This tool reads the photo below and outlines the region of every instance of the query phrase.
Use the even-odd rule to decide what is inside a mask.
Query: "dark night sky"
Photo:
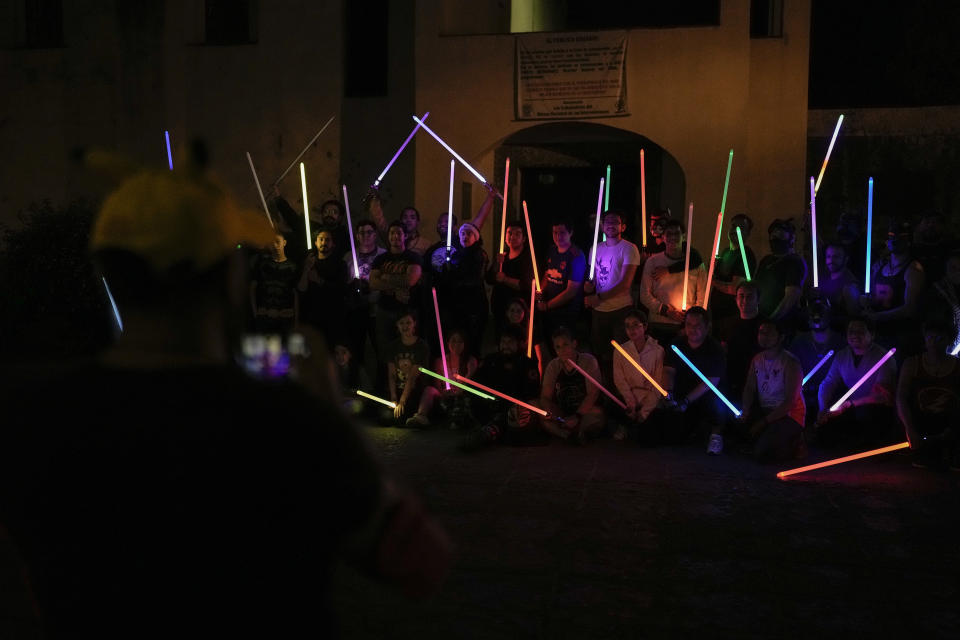
[[[888,4],[861,0],[813,0],[812,13],[809,102],[810,108],[926,106],[960,104],[960,1],[915,0]]]

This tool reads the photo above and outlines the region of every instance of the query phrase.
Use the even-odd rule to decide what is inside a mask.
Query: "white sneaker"
[[[711,455],[719,455],[723,450],[723,437],[718,434],[712,434],[707,448],[707,453]]]

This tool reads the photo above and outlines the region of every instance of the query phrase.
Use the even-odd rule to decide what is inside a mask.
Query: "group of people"
[[[819,282],[812,282],[810,243],[795,248],[798,232],[792,219],[776,219],[767,227],[769,252],[759,260],[747,245],[755,223],[743,212],[730,217],[724,246],[687,250],[686,226],[664,209],[650,216],[648,246],[639,246],[624,236],[634,217],[615,209],[601,213],[599,241],[574,239],[574,221],[561,216],[551,220],[552,243],[544,261],[534,267],[524,223],[506,221],[503,252],[491,259],[480,236],[497,194],[491,189],[476,216],[462,223],[443,212],[436,219],[437,242],[430,243],[421,232],[421,213],[410,205],[389,223],[377,192],[366,195],[362,216],[348,229],[342,203],[331,200],[321,206],[313,228],[314,248],[291,255],[291,243],[303,248],[303,218],[276,192],[272,201],[278,224],[272,251],[252,261],[251,324],[257,332],[289,332],[301,323],[321,329],[332,347],[347,397],[358,388],[396,404],[379,420],[413,427],[444,423],[469,430],[466,445],[557,437],[577,443],[605,434],[646,444],[704,442],[710,454],[720,454],[731,441],[763,460],[803,459],[808,443],[853,447],[894,442],[904,431],[914,450],[916,465],[957,465],[957,437],[951,425],[960,414],[960,367],[953,355],[960,325],[960,255],[938,213],[890,223],[885,251],[877,250],[868,272],[863,221],[854,211],[840,214],[834,237],[818,239]],[[475,380],[523,402],[481,400],[422,371]],[[871,376],[837,406],[835,402],[869,372]],[[353,400],[354,410],[374,413],[371,405]],[[895,354],[875,368],[891,348]]]

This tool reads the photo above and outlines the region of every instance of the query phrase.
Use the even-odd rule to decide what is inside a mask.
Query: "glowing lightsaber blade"
[[[438,335],[440,344],[441,358],[445,376],[449,376],[447,361],[446,357],[444,339],[442,331],[439,308],[437,297],[436,288],[434,287],[432,291]],[[450,384],[446,383],[446,390],[450,390]]]
[[[626,409],[626,405],[619,399],[574,362],[573,360],[568,358],[567,362],[573,366],[578,371],[590,382],[602,392],[610,398],[615,403],[623,409]]]
[[[169,170],[173,170],[172,152],[171,147],[169,132],[165,130],[166,149],[167,153],[168,163]]]
[[[438,374],[422,367],[419,367],[419,371],[445,382],[447,388],[449,391],[451,385],[455,386],[459,388],[474,394],[482,398],[490,400],[495,400],[495,397],[481,392],[477,390]]]
[[[801,386],[805,385],[812,376],[814,376],[819,369],[826,363],[828,359],[834,355],[834,350],[830,349],[825,356],[803,377]]]
[[[377,188],[386,174],[393,165],[420,128],[422,124],[417,124],[405,140],[389,162],[373,183],[373,187]],[[420,121],[424,121],[429,117],[429,112],[426,112]]]
[[[710,259],[710,265],[708,271],[708,276],[706,284],[704,303],[704,309],[708,308],[711,293],[712,279],[716,262],[716,260],[711,254]],[[722,212],[718,215],[715,235],[714,246],[718,246],[722,223]]]
[[[499,250],[500,255],[504,252],[505,234],[507,207],[507,201],[509,177],[510,160],[508,156],[506,159],[504,185],[501,230]],[[500,271],[502,271],[502,262],[500,265]]]
[[[611,183],[611,165],[607,165],[606,170],[606,188],[604,194],[604,200],[603,209],[604,211],[609,210],[610,187]]]
[[[728,191],[729,182],[731,173],[734,151],[732,148],[729,152],[728,163],[726,174],[721,206],[720,211],[720,221],[718,228],[722,227],[722,219],[724,214]],[[719,257],[719,232],[715,240],[714,253],[715,257]]]
[[[444,141],[431,129],[415,116],[413,116],[414,121],[420,123],[423,130],[427,132],[479,180],[482,184],[487,185],[488,183],[485,178],[468,163]],[[494,193],[502,198],[503,196],[494,189]]]
[[[960,342],[958,342],[953,348],[950,353],[950,355],[955,356],[957,356],[960,351]]]
[[[691,233],[693,217],[693,204],[692,201],[689,205],[688,214],[687,237],[687,242],[685,262],[683,287],[682,306],[682,310],[686,312],[687,306],[687,301],[689,274],[690,257],[691,253],[692,239]]]
[[[892,348],[863,376],[845,393],[841,397],[841,398],[830,407],[830,411],[834,412],[854,393],[896,352],[896,348]]]
[[[537,260],[536,262],[534,246],[527,205],[525,199],[522,204],[527,232],[532,263],[534,274],[534,282],[536,286],[536,291],[541,293],[541,288],[538,275]]]
[[[105,277],[101,276],[103,281],[107,295],[113,310],[118,327],[121,333],[123,332],[123,325],[121,317],[116,303]]]
[[[816,290],[818,287],[818,261],[816,215],[816,197],[815,180],[811,175],[810,180],[810,195],[812,245],[813,275],[813,285]]]
[[[645,152],[641,148],[640,155],[641,183],[641,212],[642,234],[642,248],[645,248],[647,244],[647,223],[646,200],[645,177]]]
[[[744,268],[746,280],[751,282],[751,276],[747,258],[743,241],[741,229],[738,224],[735,228],[738,240],[739,248]],[[814,267],[814,274],[816,274],[816,264]]]
[[[830,460],[815,464],[783,471],[777,473],[778,478],[783,479],[789,476],[808,471],[818,469],[868,457],[907,448],[910,446],[909,442],[904,442],[893,445],[843,457]]]
[[[300,163],[300,169],[302,189],[304,210],[306,237],[306,242],[308,251],[312,248],[311,233],[309,215],[309,211],[307,193],[307,188],[305,174],[305,167],[303,163]]]
[[[545,417],[549,414],[544,410],[519,400],[508,395],[474,381],[459,374],[456,374],[456,379],[469,384],[517,405],[528,409],[536,413]]]
[[[866,238],[866,261],[865,284],[864,293],[869,294],[870,292],[871,264],[872,228],[873,198],[873,194],[874,180],[871,176],[868,181],[868,214]]]
[[[274,186],[278,185],[289,172],[297,163],[300,159],[331,123],[335,116],[331,116],[325,125],[318,132],[304,148],[300,153],[281,175],[273,184]]]
[[[360,396],[369,399],[387,406],[392,409],[396,409],[396,403],[391,401],[386,400],[365,392],[361,390],[357,390],[356,393]]]
[[[536,297],[536,283],[531,281],[531,289],[530,306],[528,324],[528,334],[527,357],[532,359],[534,320],[534,316]]]
[[[734,406],[719,390],[689,359],[676,345],[671,345],[671,347],[687,365],[700,379],[731,411],[737,417],[741,416],[741,411]]]
[[[252,172],[260,199],[265,213],[271,226],[275,228],[275,225],[269,212],[267,204],[253,163],[252,158],[249,152],[246,152],[247,159]]]
[[[840,129],[844,116],[842,113],[838,119],[824,160],[819,174],[816,180],[814,188],[814,193],[818,192],[821,182]]]
[[[360,278],[357,254],[355,244],[355,237],[351,216],[347,187],[344,183],[342,186],[347,222],[348,233],[350,241],[351,251],[354,268],[355,278],[359,279]]]
[[[666,397],[668,393],[639,363],[635,361],[629,353],[615,340],[611,340],[611,344],[619,351],[621,355],[641,373],[662,396]]]
[[[451,159],[450,166],[449,192],[448,201],[447,239],[446,246],[446,260],[449,261],[452,248],[452,227],[454,187],[455,166],[455,162]]]
[[[601,178],[597,204],[595,226],[590,262],[590,269],[588,279],[592,281],[594,280],[596,261],[596,253],[602,214],[601,208],[604,191],[605,178]]]

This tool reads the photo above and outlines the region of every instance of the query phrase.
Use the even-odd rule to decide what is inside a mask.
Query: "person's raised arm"
[[[470,222],[479,230],[481,230],[483,225],[493,208],[496,197],[496,191],[489,185],[485,185],[488,191],[487,196],[481,206],[473,220]]]

